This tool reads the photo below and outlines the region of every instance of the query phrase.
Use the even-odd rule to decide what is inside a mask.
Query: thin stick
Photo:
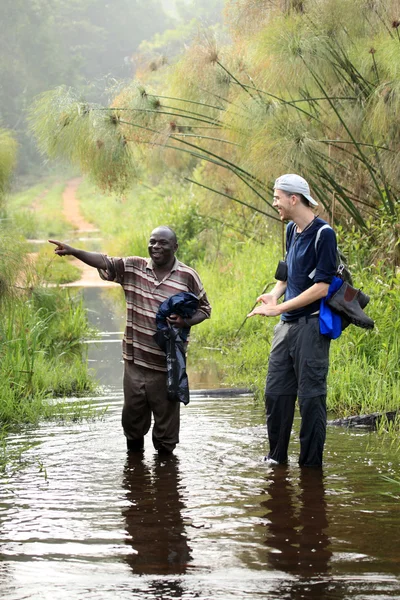
[[[276,283],[274,282],[268,282],[264,287],[260,295],[264,294],[267,290],[268,287],[273,285]],[[247,320],[247,315],[236,332],[234,336],[235,337],[238,335],[244,325]],[[249,312],[252,312],[256,306],[258,302],[256,301],[253,306]]]

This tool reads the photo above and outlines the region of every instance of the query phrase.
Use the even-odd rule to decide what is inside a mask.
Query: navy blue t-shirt
[[[316,250],[315,241],[318,230],[327,223],[317,216],[310,226],[303,230],[300,234],[296,232],[296,226],[292,221],[287,225],[286,234],[286,248],[287,254],[286,259],[288,268],[287,287],[284,298],[285,302],[296,297],[314,284],[320,282],[324,282],[330,284],[336,273],[337,265],[337,245],[335,232],[330,228],[322,229]],[[291,321],[318,311],[320,307],[320,299],[300,309],[281,314],[281,320],[286,321]]]

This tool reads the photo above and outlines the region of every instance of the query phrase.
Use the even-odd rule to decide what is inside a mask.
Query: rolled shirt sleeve
[[[98,272],[101,278],[106,281],[112,281],[123,285],[124,280],[125,266],[125,259],[117,257],[110,257],[104,254],[102,255],[106,264],[106,269],[98,269]]]
[[[336,235],[333,229],[327,228],[322,231],[318,242],[316,254],[316,268],[314,280],[314,283],[318,283],[322,282],[330,284],[336,274],[337,266],[337,246]]]
[[[209,302],[205,291],[202,283],[198,274],[195,270],[191,269],[191,281],[189,285],[189,291],[196,295],[199,300],[198,310],[204,313],[208,319],[211,315],[211,306]]]
[[[206,293],[204,291],[204,293],[200,299],[199,298],[199,303],[198,310],[202,312],[206,315],[207,318],[210,318],[211,314],[211,306],[208,300]]]

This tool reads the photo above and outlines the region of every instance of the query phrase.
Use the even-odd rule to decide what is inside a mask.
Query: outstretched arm
[[[104,255],[96,252],[90,252],[78,249],[68,245],[68,244],[54,240],[47,240],[51,243],[57,245],[54,251],[57,255],[62,256],[70,255],[80,260],[86,264],[94,268],[101,269],[107,269],[107,265],[105,260]]]

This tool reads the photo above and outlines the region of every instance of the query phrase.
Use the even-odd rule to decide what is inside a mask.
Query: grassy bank
[[[9,199],[7,217],[0,229],[0,240],[2,251],[0,257],[0,426],[4,430],[22,423],[34,423],[43,418],[76,417],[77,407],[67,406],[60,402],[50,404],[47,399],[82,395],[94,390],[94,384],[87,367],[86,347],[82,342],[83,338],[92,334],[89,328],[84,307],[79,297],[56,288],[46,288],[41,285],[53,258],[46,259],[45,252],[32,254],[31,249],[37,249],[25,239],[27,235],[65,234],[67,224],[62,221],[57,225],[61,204],[61,196],[64,186],[57,183],[52,187],[46,182]],[[48,217],[29,230],[27,226],[29,210],[34,214],[40,209]],[[53,280],[59,282],[65,274],[61,272],[52,273]],[[70,278],[75,279],[79,270],[69,273]]]
[[[82,337],[89,334],[85,311],[80,299],[67,296],[65,292],[36,288],[2,300],[0,308],[2,316],[0,331],[0,350],[1,354],[0,375],[0,424],[5,425],[36,422],[42,418],[47,418],[60,413],[61,405],[56,406],[48,403],[47,398],[84,395],[93,390],[94,386],[87,369]]]
[[[65,402],[64,397],[79,397],[94,391],[95,386],[87,365],[87,348],[82,339],[92,334],[81,299],[56,288],[43,287],[43,282],[59,283],[76,279],[81,272],[67,261],[60,261],[56,268],[52,267],[53,257],[44,241],[49,237],[65,237],[71,227],[62,216],[64,183],[52,178],[48,179],[7,196],[0,184],[0,310],[0,471],[10,475],[24,464],[22,455],[30,446],[29,442],[17,447],[8,444],[8,433],[35,424],[44,419],[64,420],[77,419],[90,416],[92,412],[86,401]]]
[[[108,239],[103,250],[115,255],[137,254],[147,255],[146,241],[151,228],[165,222],[175,228],[183,245],[177,255],[199,271],[213,307],[212,318],[194,329],[190,352],[194,357],[204,347],[213,347],[212,358],[219,363],[226,385],[251,386],[262,401],[270,345],[277,318],[260,318],[244,319],[267,284],[274,285],[273,275],[280,255],[280,225],[266,228],[262,239],[249,239],[228,228],[216,229],[215,224],[207,220],[199,221],[199,229],[193,238],[188,238],[185,216],[201,209],[187,197],[181,212],[168,211],[168,206],[173,208],[181,202],[182,188],[176,191],[169,189],[164,197],[162,190],[157,188],[146,194],[140,189],[135,190],[121,201],[103,196],[85,183],[80,189],[80,196],[87,216],[101,228],[106,227]],[[349,257],[355,284],[363,289],[372,297],[366,312],[375,320],[376,326],[373,331],[367,331],[351,326],[332,344],[328,402],[329,410],[341,416],[393,410],[397,409],[400,386],[400,346],[399,342],[400,308],[398,301],[400,289],[400,276],[380,262],[366,268],[361,262],[368,254],[362,252],[362,240],[356,243],[342,235],[339,244]],[[190,260],[190,243],[195,241],[198,249],[198,260]]]

